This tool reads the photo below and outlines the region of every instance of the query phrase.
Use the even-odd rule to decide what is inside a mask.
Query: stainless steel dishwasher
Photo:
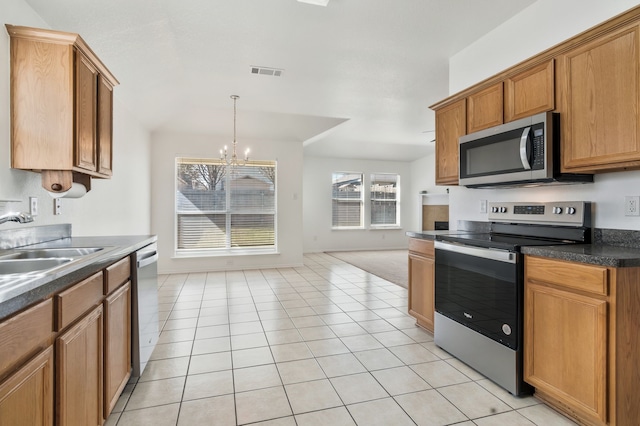
[[[132,282],[133,286],[132,299],[132,351],[133,377],[140,377],[158,341],[159,335],[157,266],[158,255],[157,250],[157,243],[153,243],[133,253]]]

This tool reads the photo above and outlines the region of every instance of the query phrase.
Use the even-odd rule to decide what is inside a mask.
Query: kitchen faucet
[[[0,224],[10,221],[21,223],[26,223],[33,222],[33,218],[30,214],[23,212],[10,212],[0,215]]]

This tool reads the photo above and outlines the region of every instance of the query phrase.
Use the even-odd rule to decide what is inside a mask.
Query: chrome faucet
[[[10,221],[21,223],[26,223],[33,222],[33,218],[30,214],[23,212],[10,212],[0,215],[0,224]]]

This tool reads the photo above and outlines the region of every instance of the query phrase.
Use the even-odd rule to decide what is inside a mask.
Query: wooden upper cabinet
[[[463,99],[436,110],[435,114],[436,118],[436,175],[435,182],[439,185],[457,185],[459,178],[458,167],[459,169],[459,137],[466,134],[466,100]]]
[[[500,82],[468,96],[467,99],[467,133],[473,133],[491,127],[498,125],[503,123],[503,84]]]
[[[541,112],[550,111],[555,108],[555,97],[554,60],[553,59],[543,63],[509,77],[504,80],[504,121],[508,122],[527,117]]]
[[[98,120],[97,137],[98,171],[101,175],[108,176],[112,176],[112,148],[113,120],[112,116],[113,106],[113,87],[109,81],[102,76],[100,76],[98,84],[98,112],[97,116]]]
[[[18,169],[38,171],[58,171],[70,174],[79,173],[93,177],[106,178],[111,177],[112,161],[112,88],[119,83],[106,67],[78,34],[33,28],[6,25],[11,41],[11,129],[12,143],[11,166]]]
[[[76,75],[75,84],[76,137],[74,166],[90,171],[96,171],[97,169],[97,97],[97,70],[82,53],[76,51],[75,60]]]
[[[573,172],[608,171],[640,167],[640,35],[639,26],[637,22],[582,44],[557,58],[558,110],[561,114],[562,150],[562,160],[563,170]]]

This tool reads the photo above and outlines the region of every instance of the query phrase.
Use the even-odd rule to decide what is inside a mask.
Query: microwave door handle
[[[520,141],[520,158],[523,166],[525,170],[530,170],[531,166],[529,160],[528,150],[529,134],[531,127],[526,127],[523,132]]]

